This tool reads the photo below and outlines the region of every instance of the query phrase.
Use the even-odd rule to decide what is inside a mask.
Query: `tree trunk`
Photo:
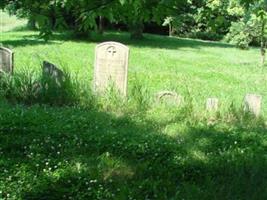
[[[265,27],[266,23],[264,19],[262,20],[261,35],[261,65],[264,66],[265,64],[266,51],[265,49],[266,45],[265,36]]]
[[[261,47],[261,66],[264,66],[265,64],[265,53],[266,53],[264,48]]]
[[[30,16],[28,19],[27,27],[32,30],[36,30],[37,29],[36,26],[36,21],[33,16]]]
[[[173,32],[172,25],[173,24],[169,23],[169,37],[172,37],[173,36]]]
[[[139,21],[141,22],[132,23],[129,28],[131,35],[131,39],[141,39],[143,38],[143,34],[144,26],[143,22]]]
[[[104,20],[102,16],[99,16],[99,20],[98,29],[98,33],[102,35],[104,31]]]

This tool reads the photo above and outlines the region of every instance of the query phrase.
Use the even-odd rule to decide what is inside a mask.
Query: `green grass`
[[[127,34],[123,33],[107,33],[103,36],[94,36],[93,40],[81,41],[70,40],[67,36],[59,35],[48,43],[38,40],[35,32],[6,32],[2,34],[2,43],[7,46],[13,49],[15,53],[15,73],[20,73],[21,70],[29,70],[40,71],[40,62],[43,60],[48,60],[62,68],[66,68],[71,73],[77,75],[80,79],[90,84],[93,77],[94,49],[97,43],[104,41],[113,40],[122,42],[130,47],[129,82],[129,89],[133,86],[135,77],[141,80],[144,87],[146,87],[152,95],[157,92],[163,90],[175,90],[182,95],[185,95],[188,87],[196,105],[202,108],[207,97],[219,97],[223,109],[228,106],[233,102],[239,106],[242,102],[243,98],[246,93],[256,93],[265,96],[267,91],[266,78],[267,69],[258,66],[259,58],[259,49],[252,49],[248,51],[242,51],[226,44],[206,42],[187,39],[170,38],[150,35],[146,35],[144,41],[130,41]],[[267,110],[267,104],[264,103],[263,108],[264,114]]]
[[[125,113],[119,116],[96,109],[89,109],[70,107],[61,108],[40,106],[34,106],[29,108],[5,104],[1,104],[0,123],[0,169],[1,173],[0,182],[0,192],[3,199],[120,199],[208,199],[267,199],[267,193],[267,170],[267,162],[266,158],[267,144],[266,129],[264,123],[233,113],[223,117],[217,117],[212,125],[208,125],[210,119],[202,119],[191,117],[186,110],[178,110],[165,116],[161,115],[161,121],[143,113]]]
[[[259,54],[258,49],[242,51],[226,44],[187,39],[171,38],[146,34],[143,41],[131,41],[127,33],[108,32],[102,36],[92,35],[92,39],[76,40],[69,34],[58,34],[50,41],[46,43],[39,39],[35,31],[14,31],[2,32],[0,43],[13,49],[15,53],[15,73],[13,77],[1,77],[0,85],[0,199],[112,199],[116,200],[137,199],[179,200],[184,199],[267,199],[267,132],[265,115],[267,110],[267,103],[263,103],[263,115],[258,119],[242,112],[241,105],[245,93],[254,93],[261,94],[265,100],[267,90],[266,79],[267,69],[258,67]],[[109,40],[118,41],[130,46],[129,81],[129,97],[123,100],[111,90],[103,97],[94,96],[91,92],[93,74],[94,48],[100,42]],[[66,71],[69,78],[62,87],[52,87],[54,83],[42,78],[40,62],[48,60]],[[162,90],[173,90],[185,97],[185,103],[179,107],[161,104],[155,101],[154,94]],[[220,99],[221,104],[219,113],[206,113],[204,107],[205,99],[214,96]],[[36,85],[41,89],[34,90]]]

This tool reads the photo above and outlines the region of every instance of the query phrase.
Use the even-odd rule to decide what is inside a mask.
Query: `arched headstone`
[[[9,49],[8,48],[0,47],[0,72],[11,74],[13,73],[13,72],[14,62],[13,64],[14,59],[13,56],[14,56],[13,52]]]
[[[128,66],[129,48],[121,43],[113,42],[105,42],[96,46],[95,52],[95,56],[94,79],[94,91],[99,92],[103,92],[111,85],[109,84],[113,84],[120,93],[125,96],[127,95],[127,86]]]

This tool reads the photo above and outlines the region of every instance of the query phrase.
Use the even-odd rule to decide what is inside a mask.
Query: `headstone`
[[[210,112],[214,111],[216,112],[218,110],[219,106],[219,100],[216,98],[208,98],[206,104],[206,110]]]
[[[9,73],[7,74],[12,74],[13,72],[13,58],[14,60],[13,55],[14,55],[12,51],[10,49],[2,47],[0,47],[0,72]]]
[[[44,61],[43,64],[43,76],[48,77],[55,81],[57,85],[61,86],[61,83],[65,80],[64,73],[63,71],[58,68],[58,67],[51,63],[46,61]]]
[[[113,42],[105,42],[96,46],[95,54],[95,58],[94,81],[94,91],[99,92],[104,92],[112,83],[120,93],[125,96],[127,95],[127,86],[128,66],[129,48],[121,43]]]
[[[249,112],[253,114],[257,117],[260,115],[261,109],[262,100],[262,96],[253,94],[248,94],[245,96],[244,103],[244,108],[245,112]]]
[[[179,106],[182,102],[183,100],[182,96],[178,95],[176,92],[168,91],[160,91],[162,92],[158,92],[156,95],[157,102],[162,103],[164,103],[170,105],[175,105]]]

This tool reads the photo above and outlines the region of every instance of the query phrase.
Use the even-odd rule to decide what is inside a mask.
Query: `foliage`
[[[243,10],[241,6],[232,0],[225,0],[221,1],[215,0],[210,1],[206,0],[200,1],[190,1],[189,0],[184,13],[174,13],[170,18],[172,19],[170,23],[173,27],[175,33],[182,36],[197,37],[201,39],[217,40],[222,38],[228,31],[231,24],[242,16]]]
[[[248,20],[244,19],[237,22],[232,23],[232,25],[229,32],[226,36],[226,40],[232,44],[233,44],[242,49],[248,49],[249,47],[249,45],[253,44],[259,46],[260,44],[259,38],[260,32],[260,26],[259,22],[256,17],[251,17],[249,16]]]
[[[175,0],[169,1],[163,1],[159,2],[154,0],[134,0],[130,1],[118,0],[104,0],[100,1],[96,0],[90,1],[86,0],[78,1],[69,0],[63,1],[46,0],[41,2],[37,2],[32,0],[19,0],[17,1],[10,1],[4,2],[2,6],[4,6],[9,10],[19,15],[34,18],[38,24],[41,35],[42,36],[47,39],[55,28],[63,28],[74,29],[76,33],[88,33],[91,29],[96,29],[97,25],[96,21],[99,16],[103,17],[114,23],[122,22],[128,25],[128,27],[133,37],[140,37],[143,31],[143,23],[154,21],[160,23],[166,14],[172,10],[179,10],[178,5],[181,7],[185,4],[186,0],[179,1]]]
[[[265,63],[266,43],[266,33],[267,15],[267,4],[266,0],[252,0],[254,1],[241,0],[241,4],[247,9],[247,13],[248,13],[252,16],[256,16],[258,22],[260,27],[258,37],[260,41],[261,45],[261,63],[262,67]]]

